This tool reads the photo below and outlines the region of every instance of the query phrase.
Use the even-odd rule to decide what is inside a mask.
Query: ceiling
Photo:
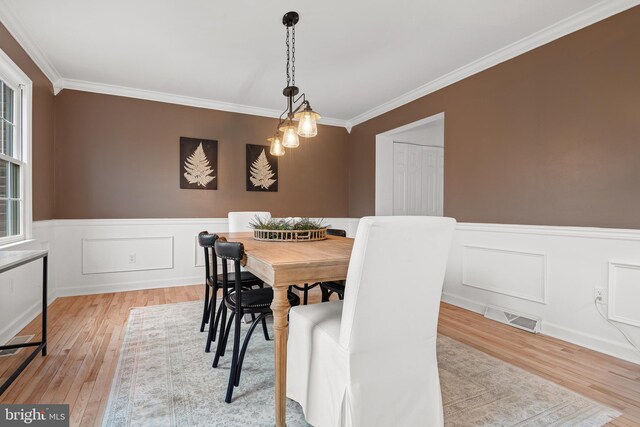
[[[296,66],[297,85],[304,91],[315,109],[332,124],[350,126],[452,82],[629,7],[638,2],[621,0],[486,0],[414,0],[377,1],[241,0],[236,1],[194,0],[113,0],[102,2],[82,0],[1,0],[0,18],[57,87],[107,92],[128,92],[130,96],[165,99],[202,100],[201,104],[228,110],[273,115],[285,108],[285,99],[280,92],[285,85],[285,30],[281,22],[282,15],[289,10],[298,10]]]

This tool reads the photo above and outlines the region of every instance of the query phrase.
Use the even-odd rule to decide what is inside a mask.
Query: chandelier
[[[285,155],[285,148],[295,148],[299,146],[299,136],[309,138],[317,135],[317,121],[321,116],[313,111],[304,93],[298,96],[300,90],[295,84],[295,26],[299,20],[299,14],[293,10],[283,15],[282,22],[286,29],[286,73],[287,85],[283,90],[283,94],[287,99],[287,107],[280,116],[275,135],[267,139],[270,144],[270,154],[277,156]]]

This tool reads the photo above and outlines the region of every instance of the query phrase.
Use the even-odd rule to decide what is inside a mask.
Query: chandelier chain
[[[293,25],[292,28],[292,68],[292,85],[296,86],[295,85],[295,25]]]
[[[295,27],[299,20],[299,14],[293,10],[283,15],[282,23],[286,28],[285,38],[286,58],[286,87],[281,91],[287,100],[287,106],[278,119],[275,135],[268,139],[270,146],[270,154],[276,156],[281,156],[285,154],[285,149],[299,147],[299,137],[313,137],[317,135],[317,121],[321,116],[313,111],[309,102],[306,98],[305,93],[300,93],[300,89],[296,85],[296,45],[296,34]],[[301,120],[299,124],[293,122],[297,119]]]
[[[287,56],[286,65],[286,66],[287,87],[290,86],[291,79],[290,72],[290,41],[289,43],[290,35],[290,31],[288,26],[286,29],[286,58]]]

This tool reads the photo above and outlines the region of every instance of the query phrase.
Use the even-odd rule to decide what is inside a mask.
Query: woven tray
[[[295,242],[303,242],[324,240],[328,237],[326,233],[327,229],[323,228],[324,229],[306,230],[268,230],[254,229],[254,239],[262,241]]]

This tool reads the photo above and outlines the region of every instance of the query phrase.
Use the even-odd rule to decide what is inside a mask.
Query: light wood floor
[[[130,308],[202,299],[202,286],[189,286],[162,289],[59,298],[50,307],[48,356],[36,358],[0,399],[0,403],[69,403],[71,410],[71,425],[99,426],[109,393]],[[624,415],[613,421],[612,426],[640,426],[640,366],[582,348],[550,337],[530,334],[486,319],[480,315],[443,303],[440,316],[439,331],[448,336],[621,411]],[[19,362],[19,356],[0,358],[0,376]],[[39,319],[36,319],[19,334],[35,334],[38,340]],[[315,288],[310,298],[311,302],[319,301],[319,292]]]

